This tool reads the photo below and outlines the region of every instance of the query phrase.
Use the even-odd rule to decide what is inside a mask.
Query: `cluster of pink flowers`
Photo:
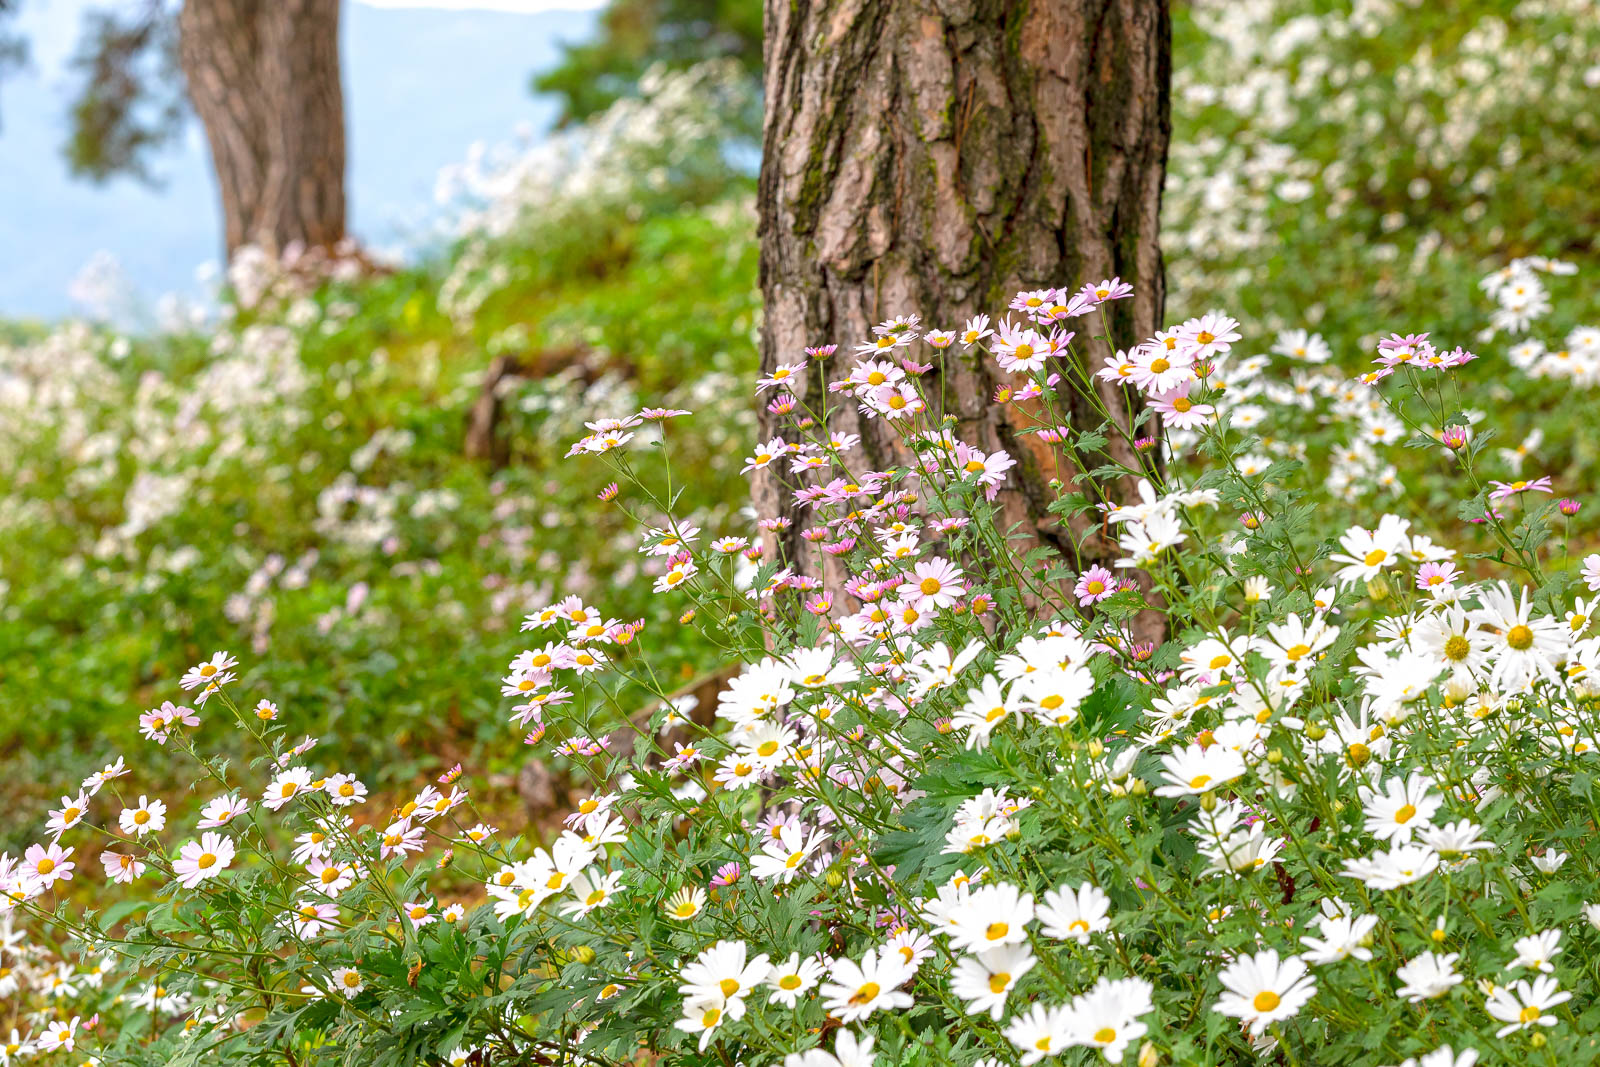
[[[1378,342],[1377,369],[1362,376],[1361,381],[1370,386],[1394,374],[1400,367],[1409,367],[1419,370],[1447,370],[1457,368],[1477,358],[1472,352],[1457,347],[1446,353],[1438,349],[1428,340],[1428,333],[1405,335],[1394,334]]]

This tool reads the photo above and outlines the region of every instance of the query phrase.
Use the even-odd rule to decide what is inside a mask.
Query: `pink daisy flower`
[[[1101,601],[1113,595],[1117,588],[1114,575],[1107,569],[1097,564],[1081,574],[1074,588],[1074,595],[1078,597],[1079,605],[1086,606]]]

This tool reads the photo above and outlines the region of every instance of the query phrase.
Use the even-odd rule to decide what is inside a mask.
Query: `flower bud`
[[[1267,754],[1267,761],[1272,765],[1280,765],[1284,757],[1281,749],[1275,747],[1269,750]]]
[[[1304,733],[1307,738],[1312,741],[1319,741],[1326,736],[1326,729],[1319,723],[1314,722],[1306,725],[1304,729]]]
[[[1375,601],[1380,602],[1388,598],[1391,590],[1388,582],[1384,575],[1380,574],[1365,582],[1369,596]]]
[[[1217,806],[1218,801],[1214,793],[1209,790],[1201,795],[1200,800],[1200,806],[1202,810],[1208,813],[1214,812]]]
[[[1148,794],[1149,789],[1145,782],[1141,779],[1135,778],[1129,785],[1129,791],[1133,796],[1142,797]]]
[[[1146,1040],[1141,1047],[1137,1059],[1137,1067],[1157,1067],[1160,1061],[1159,1055],[1153,1043]]]
[[[587,965],[593,962],[596,956],[594,949],[587,945],[579,945],[574,948],[571,953],[572,959],[578,963]]]
[[[1530,1036],[1529,1041],[1530,1046],[1535,1049],[1541,1049],[1545,1047],[1547,1043],[1547,1038],[1543,1033],[1535,1032]]]
[[[836,889],[840,888],[843,884],[844,880],[842,873],[835,869],[830,869],[826,874],[825,881],[829,888]]]

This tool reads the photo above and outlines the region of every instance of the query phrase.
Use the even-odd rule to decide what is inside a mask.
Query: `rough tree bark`
[[[1158,327],[1166,290],[1156,233],[1169,136],[1170,24],[1168,0],[766,0],[764,152],[760,180],[763,369],[802,361],[805,345],[839,343],[839,360],[879,322],[895,314],[919,313],[925,326],[958,330],[970,314],[1001,311],[1019,289],[1078,285],[1117,275],[1136,286],[1136,297],[1111,304],[1112,337],[1120,348],[1145,339]],[[990,403],[999,373],[950,349],[941,390],[963,438],[986,450],[1003,448],[1019,462],[1001,499],[1004,524],[1019,522],[1041,541],[1065,550],[1070,536],[1047,511],[1055,464],[1037,435],[1017,436],[1015,409]],[[845,409],[834,427],[861,434],[866,468],[881,469],[907,460],[882,420],[864,420]],[[785,513],[780,488],[769,476],[756,483],[756,503],[763,516]],[[788,563],[805,562],[797,522],[776,540]],[[1133,400],[1118,386],[1098,390],[1109,409],[1126,415]],[[1081,396],[1074,399],[1074,424],[1089,428],[1101,422]],[[1111,454],[1137,468],[1129,448],[1114,439]],[[1088,362],[1098,368],[1105,344],[1091,341]],[[777,432],[777,419],[762,412],[764,437]],[[1109,548],[1088,529],[1090,550]],[[813,373],[805,388],[821,388]]]
[[[253,243],[277,254],[296,241],[308,248],[329,248],[345,238],[345,136],[338,36],[341,0],[186,0],[179,16],[179,52],[190,98],[208,136],[222,203],[227,254]]]

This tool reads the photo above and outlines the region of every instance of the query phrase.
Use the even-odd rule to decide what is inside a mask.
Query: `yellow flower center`
[[[1388,553],[1384,550],[1375,548],[1363,557],[1364,564],[1368,566],[1375,566],[1383,562],[1387,557]]]
[[[208,852],[199,856],[196,862],[197,868],[201,870],[205,870],[210,868],[216,864],[218,859],[216,855]]]
[[[985,932],[986,938],[991,941],[998,940],[1006,936],[1009,930],[1008,924],[1003,922],[996,922],[988,925]]]
[[[789,974],[783,976],[778,982],[779,987],[787,991],[792,991],[797,989],[801,986],[802,982],[801,978],[797,975],[793,974]]]
[[[1285,655],[1290,662],[1297,662],[1305,656],[1309,654],[1311,650],[1308,645],[1301,643],[1293,646],[1286,650]]]
[[[1115,1041],[1117,1034],[1116,1029],[1109,1027],[1102,1027],[1095,1032],[1092,1036],[1092,1040],[1097,1044],[1104,1045],[1109,1045]]]
[[[1006,991],[1010,982],[1010,973],[1000,972],[991,975],[989,982],[989,987],[992,993],[999,994]]]
[[[1514,650],[1525,650],[1533,644],[1533,632],[1528,626],[1520,624],[1511,628],[1506,635],[1507,644]]]
[[[1279,995],[1272,991],[1263,991],[1253,998],[1252,1005],[1255,1011],[1264,1013],[1272,1011],[1278,1007],[1281,999]]]
[[[1402,806],[1395,812],[1394,821],[1398,824],[1406,824],[1417,815],[1417,808],[1413,805],[1408,803]]]
[[[1192,778],[1189,784],[1191,789],[1202,789],[1206,786],[1213,780],[1211,775],[1206,774],[1201,774]]]
[[[868,1003],[877,998],[881,991],[881,987],[875,982],[866,982],[849,998],[848,1003],[860,1005]]]
[[[146,810],[141,810],[135,813],[133,820],[136,825],[145,825],[151,820],[151,814]]]

